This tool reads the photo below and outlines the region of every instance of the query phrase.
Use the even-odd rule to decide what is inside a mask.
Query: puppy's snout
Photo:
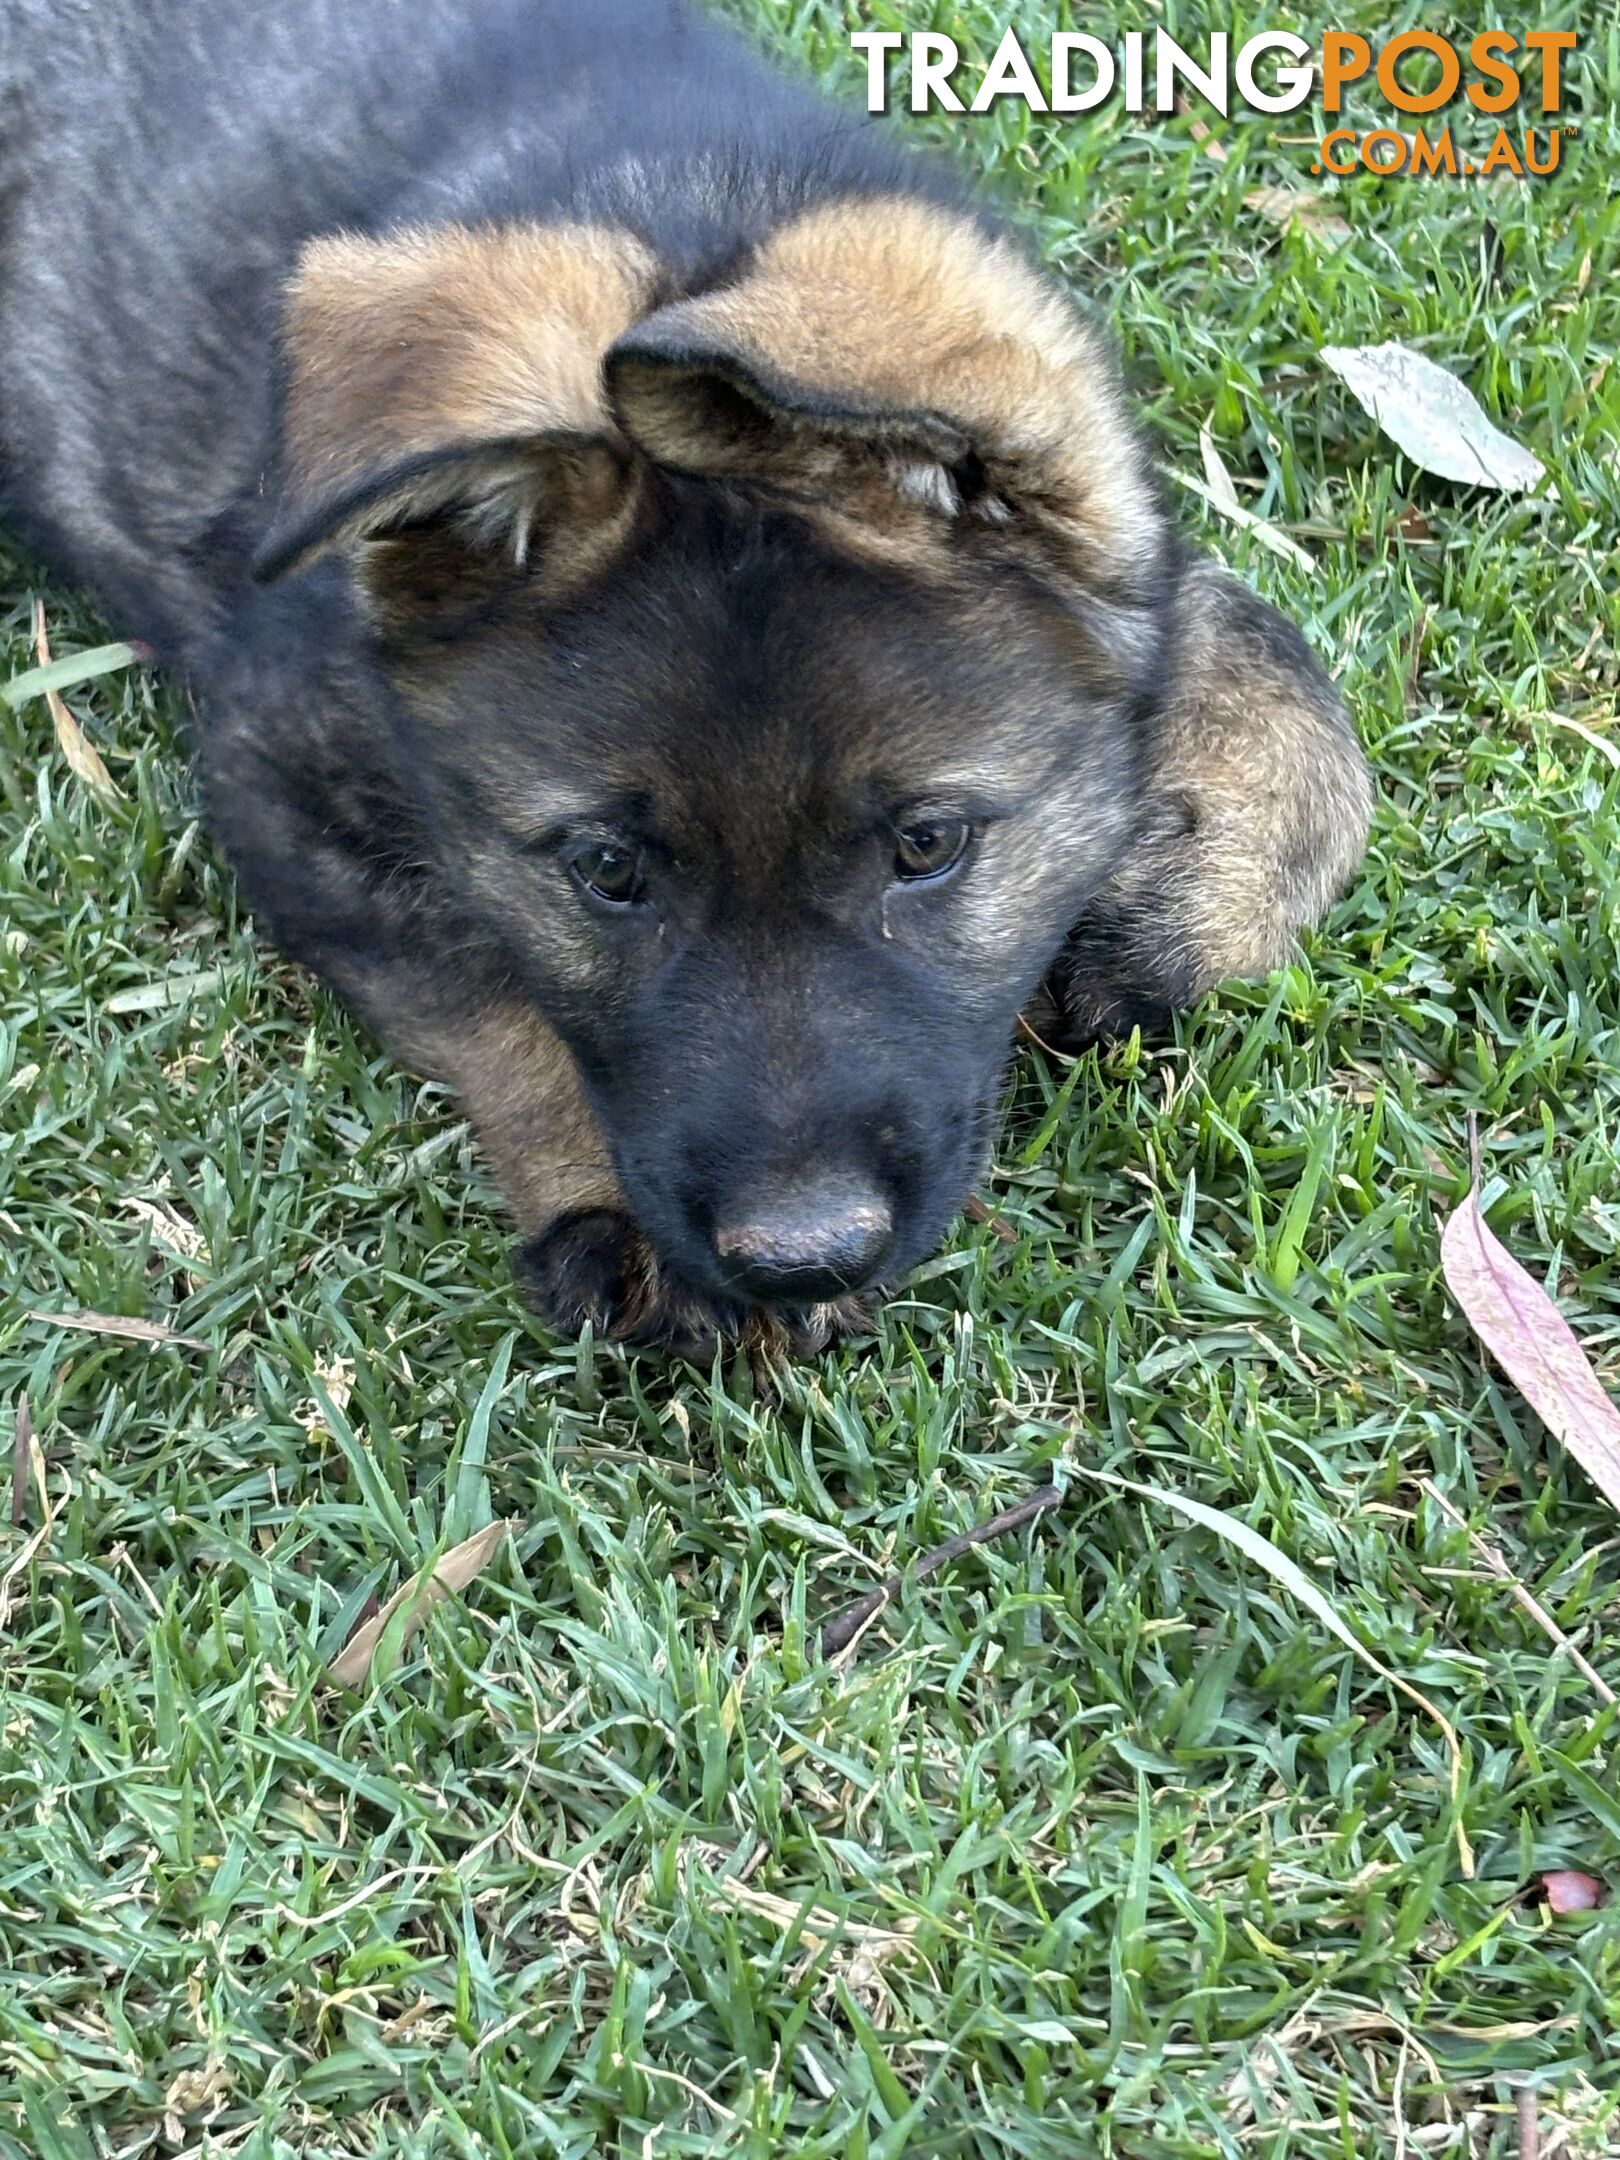
[[[890,1206],[877,1191],[859,1180],[827,1179],[774,1189],[758,1190],[727,1211],[715,1230],[712,1243],[729,1288],[745,1296],[766,1301],[799,1303],[829,1298],[863,1286],[875,1276],[892,1247],[894,1227]]]

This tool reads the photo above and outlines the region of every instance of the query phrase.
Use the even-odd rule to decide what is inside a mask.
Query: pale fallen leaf
[[[1596,1909],[1606,1901],[1606,1886],[1601,1879],[1578,1870],[1551,1870],[1543,1873],[1540,1880],[1548,1905],[1556,1915]]]
[[[341,1687],[358,1688],[366,1678],[382,1638],[397,1614],[405,1613],[395,1646],[396,1657],[436,1605],[466,1587],[486,1566],[513,1524],[500,1518],[443,1554],[434,1564],[408,1579],[369,1621],[356,1630],[330,1667],[330,1678]]]
[[[1548,724],[1565,730],[1579,737],[1602,756],[1612,766],[1620,770],[1620,750],[1615,743],[1573,717],[1547,713]]]
[[[1363,348],[1322,347],[1320,358],[1346,385],[1383,431],[1421,468],[1453,481],[1509,491],[1533,487],[1544,475],[1541,461],[1497,429],[1458,377],[1421,354],[1392,341]]]
[[[1215,444],[1209,425],[1205,422],[1199,429],[1199,447],[1211,501],[1224,515],[1231,516],[1242,511],[1234,484]]]
[[[128,1198],[122,1204],[123,1212],[143,1224],[149,1232],[153,1244],[174,1258],[189,1263],[202,1259],[207,1251],[207,1241],[200,1229],[186,1218],[169,1201],[144,1198]]]
[[[1244,204],[1269,220],[1283,226],[1293,225],[1320,237],[1337,241],[1348,238],[1351,229],[1346,220],[1324,207],[1323,197],[1314,191],[1271,184],[1252,190],[1243,197]]]
[[[209,2123],[217,2116],[235,2086],[235,2074],[226,2064],[211,2055],[205,2069],[183,2069],[169,2084],[164,2095],[164,2134],[175,2146],[187,2142],[187,2121],[194,2117]]]
[[[332,1407],[339,1412],[346,1410],[352,1396],[356,1375],[354,1360],[337,1356],[329,1360],[316,1360],[315,1375]],[[293,1421],[310,1434],[322,1427],[330,1412],[318,1398],[311,1396],[299,1404],[292,1412]]]
[[[1506,1250],[1491,1231],[1479,1206],[1477,1168],[1473,1185],[1441,1231],[1441,1262],[1447,1286],[1471,1327],[1533,1409],[1613,1506],[1620,1510],[1620,1411],[1605,1392],[1575,1334],[1541,1285]]]
[[[813,1962],[828,1952],[827,1974],[835,1980],[841,1978],[876,2022],[886,2022],[881,1982],[887,1965],[914,1950],[913,1939],[919,1924],[914,1916],[898,1916],[891,1927],[880,1927],[800,1901],[786,1899],[756,1888],[732,1876],[719,1875],[715,1885],[725,1899],[766,1921],[784,1934],[797,1929],[797,1939]]]
[[[162,1322],[139,1318],[85,1311],[69,1313],[53,1313],[35,1310],[32,1317],[57,1327],[158,1344],[172,1344],[203,1350],[212,1347],[205,1339],[178,1332]]]
[[[119,1015],[160,1011],[189,1001],[192,997],[212,992],[223,981],[223,970],[215,967],[185,972],[178,972],[113,994],[104,1001],[103,1010],[110,1014]]]
[[[87,737],[55,687],[47,681],[42,688],[58,744],[70,769],[95,794],[108,801],[120,799],[120,793],[99,753]],[[35,651],[41,670],[49,670],[53,663],[47,636],[43,601],[36,600],[34,608]]]
[[[1252,533],[1257,543],[1315,575],[1318,567],[1311,555],[1290,536],[1234,499],[1229,503],[1220,499],[1209,482],[1178,471],[1173,475],[1181,484],[1207,501],[1223,516],[1242,529]]]

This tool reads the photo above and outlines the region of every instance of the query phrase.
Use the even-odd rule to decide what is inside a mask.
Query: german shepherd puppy
[[[932,1247],[983,1167],[1016,1017],[1040,995],[1039,1032],[1068,1046],[1160,1016],[1227,977],[1271,969],[1342,884],[1364,846],[1369,782],[1343,707],[1295,629],[1174,534],[1106,342],[997,218],[881,126],[833,108],[676,0],[276,0],[8,0],[0,76],[0,499],[30,541],[189,681],[208,815],[269,933],[335,987],[411,1067],[449,1083],[475,1124],[517,1219],[530,1295],[557,1326],[698,1346],[769,1307],[814,1343]]]

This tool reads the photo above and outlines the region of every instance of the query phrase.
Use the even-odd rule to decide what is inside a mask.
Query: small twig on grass
[[[33,1430],[30,1406],[26,1395],[19,1395],[15,1403],[9,1516],[12,1527],[21,1527],[27,1514],[27,1490],[30,1471]]]
[[[1020,1039],[1027,1041],[1039,1049],[1048,1057],[1064,1065],[1072,1065],[1079,1061],[1072,1055],[1059,1050],[1044,1039],[1036,1030],[1025,1015],[1020,1012],[1016,1022],[1016,1032]]]
[[[1555,1646],[1566,1655],[1604,1703],[1614,1705],[1620,1697],[1561,1629],[1544,1607],[1516,1576],[1502,1555],[1473,1530],[1459,1510],[1429,1479],[1422,1479],[1419,1486],[1441,1509],[1453,1524],[1463,1530],[1475,1552]]]
[[[963,1206],[963,1214],[969,1222],[989,1227],[997,1238],[1005,1244],[1017,1244],[1018,1233],[998,1211],[976,1194],[970,1194]]]
[[[1450,1790],[1454,1829],[1463,1876],[1472,1881],[1477,1863],[1462,1817],[1463,1754],[1456,1730],[1431,1699],[1375,1655],[1312,1578],[1277,1545],[1240,1518],[1170,1488],[1142,1484],[1104,1468],[1075,1463],[1075,1473],[1169,1507],[1216,1533],[1261,1567],[1313,1613],[1334,1636],[1386,1682],[1431,1717],[1444,1736],[1450,1760]]]
[[[207,1351],[211,1346],[206,1339],[176,1331],[165,1322],[81,1310],[70,1313],[55,1313],[35,1309],[29,1316],[50,1326],[155,1344],[170,1344]]]
[[[991,1518],[923,1553],[909,1570],[917,1580],[927,1576],[973,1548],[1020,1529],[1042,1513],[1060,1505],[1062,1495],[1057,1487],[1045,1484]],[[820,1638],[821,1656],[830,1657],[845,1649],[868,1622],[900,1592],[906,1579],[902,1573],[891,1574],[883,1584],[824,1623]]]
[[[56,1518],[47,1483],[45,1460],[34,1431],[30,1406],[25,1397],[16,1399],[11,1514],[13,1525],[20,1527],[26,1511],[26,1491],[30,1476],[36,1481],[41,1517],[38,1527],[24,1540],[0,1576],[0,1631],[7,1625],[13,1599],[12,1585],[21,1579],[47,1544]]]
[[[1534,2088],[1522,2085],[1517,2092],[1518,2141],[1518,2160],[1540,2160],[1541,2146],[1537,2097]]]

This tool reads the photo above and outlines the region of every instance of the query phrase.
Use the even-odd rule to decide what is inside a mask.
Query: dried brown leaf
[[[70,1313],[50,1313],[36,1310],[32,1316],[51,1325],[68,1329],[157,1344],[172,1344],[203,1350],[212,1347],[207,1340],[176,1331],[163,1322],[139,1318],[85,1311]]]
[[[87,737],[57,690],[48,688],[44,693],[59,747],[71,770],[91,791],[107,801],[118,800],[121,794],[99,753]],[[40,666],[48,666],[52,658],[47,636],[43,601],[36,600],[34,610],[35,653]]]
[[[1479,1205],[1477,1174],[1466,1198],[1447,1220],[1441,1238],[1442,1267],[1450,1292],[1478,1337],[1544,1423],[1613,1506],[1620,1510],[1620,1412],[1604,1390],[1576,1336],[1548,1294],[1492,1234]]]
[[[21,1526],[27,1515],[27,1492],[33,1431],[30,1406],[26,1395],[20,1395],[15,1403],[10,1502],[10,1522],[13,1527]]]
[[[963,1205],[964,1216],[968,1221],[989,1227],[998,1240],[1005,1244],[1017,1244],[1019,1234],[998,1211],[976,1194],[970,1194]]]
[[[1244,204],[1272,222],[1285,227],[1292,225],[1326,239],[1341,240],[1349,237],[1351,228],[1344,219],[1325,207],[1322,196],[1314,191],[1278,185],[1269,185],[1252,190],[1243,197]]]
[[[422,1570],[402,1584],[373,1617],[355,1630],[329,1670],[335,1684],[356,1689],[364,1682],[383,1634],[402,1607],[411,1606],[400,1639],[401,1645],[417,1632],[435,1606],[467,1586],[487,1565],[513,1524],[500,1518],[443,1554],[433,1566]]]

